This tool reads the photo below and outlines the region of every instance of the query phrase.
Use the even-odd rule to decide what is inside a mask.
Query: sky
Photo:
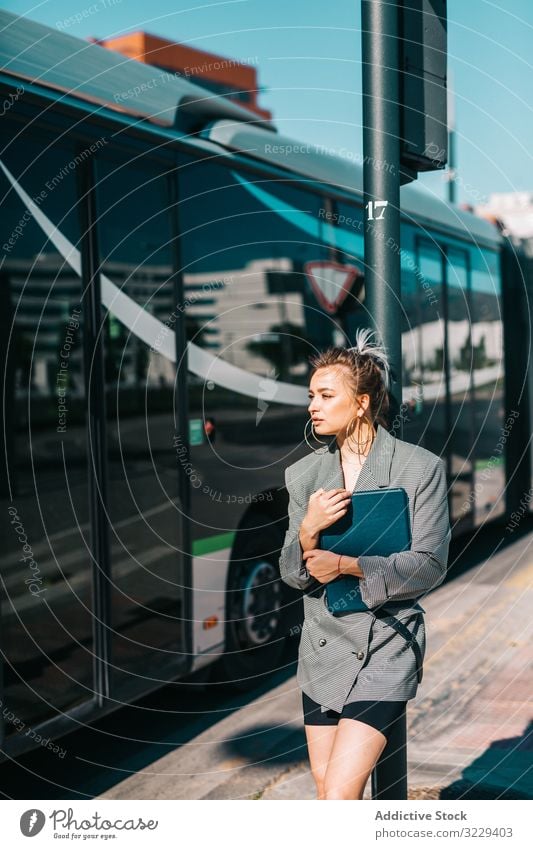
[[[278,131],[300,141],[319,144],[362,161],[360,0],[195,0],[149,0],[44,0],[38,4],[27,0],[5,0],[1,7],[83,39],[89,36],[104,38],[140,30],[225,56],[257,64],[261,89],[259,104],[272,111]],[[448,0],[448,72],[454,94],[458,175],[457,202],[483,205],[492,192],[533,191],[533,0]],[[419,183],[440,198],[446,196],[447,187],[443,171],[420,176]],[[71,20],[78,13],[80,21]]]

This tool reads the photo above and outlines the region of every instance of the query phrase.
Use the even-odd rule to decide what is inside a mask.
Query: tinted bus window
[[[3,266],[1,273],[1,368],[4,378],[5,430],[2,436],[1,506],[3,547],[0,556],[0,572],[2,580],[1,637],[4,656],[4,705],[15,718],[7,723],[7,733],[29,733],[27,728],[92,698],[93,658],[90,537],[88,505],[88,469],[86,445],[86,395],[83,354],[84,299],[78,275],[63,256],[70,248],[75,262],[80,240],[76,187],[77,152],[67,145],[43,138],[38,144],[28,142],[17,126],[0,157],[13,179],[1,172]],[[26,192],[46,219],[39,226],[18,192]],[[58,248],[49,237],[56,229],[65,240]]]
[[[338,317],[344,329],[347,339],[352,343],[355,339],[356,329],[368,326],[368,317],[364,308],[365,298],[364,273],[364,239],[363,212],[362,207],[340,201],[335,204],[338,215],[337,226],[331,233],[331,240],[336,249],[335,257],[345,268],[353,270],[347,281],[348,292],[339,310]]]
[[[283,486],[283,468],[299,455],[309,450],[303,436],[307,415],[308,356],[341,338],[339,321],[325,308],[331,295],[330,269],[319,263],[330,262],[331,252],[324,199],[285,182],[203,161],[184,163],[179,172],[179,214],[182,236],[182,257],[186,298],[187,335],[191,344],[202,351],[206,371],[190,375],[189,407],[196,436],[191,449],[193,466],[197,477],[192,493],[194,519],[193,534],[199,552],[202,539],[218,538],[221,557],[227,555],[233,532],[249,507],[264,511],[269,507],[250,500],[267,488]],[[275,548],[275,528],[269,547]],[[332,266],[333,281],[338,271]]]
[[[467,252],[449,247],[446,254],[447,294],[448,298],[448,340],[449,362],[450,422],[449,450],[453,485],[453,496],[451,500],[451,518],[455,526],[471,527],[475,504],[473,473],[475,450],[474,422],[471,385],[474,362],[471,329],[472,316],[470,279]]]
[[[179,529],[178,475],[175,448],[174,402],[176,367],[165,354],[174,344],[171,323],[165,324],[180,306],[175,301],[167,176],[141,160],[111,159],[100,156],[96,164],[96,199],[103,300],[102,329],[104,334],[109,476],[109,504],[111,567],[113,688],[116,696],[126,691],[122,688],[153,687],[183,664],[183,586]],[[151,316],[161,324],[148,324],[150,335],[147,339],[145,330]]]
[[[474,486],[476,495],[474,519],[476,526],[485,521],[494,519],[505,512],[505,455],[507,441],[515,420],[512,411],[508,411],[508,419],[504,420],[505,400],[505,377],[503,343],[503,313],[501,283],[498,255],[491,251],[471,251],[472,275],[472,364],[475,417],[475,463]]]
[[[422,239],[418,244],[417,307],[419,321],[415,346],[416,356],[411,371],[412,379],[420,386],[420,400],[423,410],[423,427],[421,444],[438,455],[445,455],[447,434],[446,423],[445,323],[444,286],[444,264],[443,253],[439,246]]]

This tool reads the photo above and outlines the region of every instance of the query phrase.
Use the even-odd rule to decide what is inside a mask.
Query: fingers
[[[335,506],[339,504],[347,504],[351,501],[351,496],[348,496],[339,494],[332,497],[329,502],[329,506]]]
[[[338,515],[341,510],[343,514],[348,511],[350,504],[350,499],[341,499],[332,503],[329,507],[326,512],[330,519],[334,519]]]
[[[335,521],[345,515],[346,515],[347,511],[347,507],[345,507],[335,513],[331,517],[333,521]]]
[[[352,495],[351,494],[346,488],[337,488],[335,489],[330,490],[326,493],[330,496],[333,496],[337,494],[343,493],[348,495]]]
[[[330,504],[334,504],[338,502],[346,500],[347,501],[351,499],[352,493],[345,489],[340,489],[338,490],[334,490],[328,493],[329,498],[328,499]]]
[[[335,497],[343,494],[347,496],[351,497],[351,492],[345,488],[338,488],[332,489],[327,491],[322,488],[316,490],[311,494],[318,496],[321,494],[326,494],[330,498]]]

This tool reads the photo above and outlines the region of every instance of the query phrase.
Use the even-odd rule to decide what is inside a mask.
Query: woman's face
[[[358,396],[359,405],[355,401],[345,378],[346,369],[342,366],[326,367],[317,370],[311,379],[309,387],[309,394],[310,402],[308,408],[309,413],[313,421],[313,428],[318,435],[336,435],[345,430],[349,423],[357,414],[357,410],[367,410],[371,397],[367,394]]]

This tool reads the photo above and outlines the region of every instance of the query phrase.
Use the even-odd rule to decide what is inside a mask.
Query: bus
[[[288,522],[284,468],[319,445],[309,436],[308,395],[309,355],[332,344],[352,344],[356,328],[370,324],[365,308],[361,163],[282,136],[271,122],[185,80],[6,11],[0,11],[2,132],[0,163],[2,226],[0,338],[3,414],[1,469],[3,546],[0,553],[1,751],[8,758],[56,738],[167,683],[195,674],[247,687],[274,668],[301,609],[301,595],[280,582],[278,560]],[[402,375],[401,436],[446,458],[453,533],[457,534],[506,517],[530,483],[527,405],[518,322],[526,322],[519,262],[497,227],[410,185],[402,187]]]

